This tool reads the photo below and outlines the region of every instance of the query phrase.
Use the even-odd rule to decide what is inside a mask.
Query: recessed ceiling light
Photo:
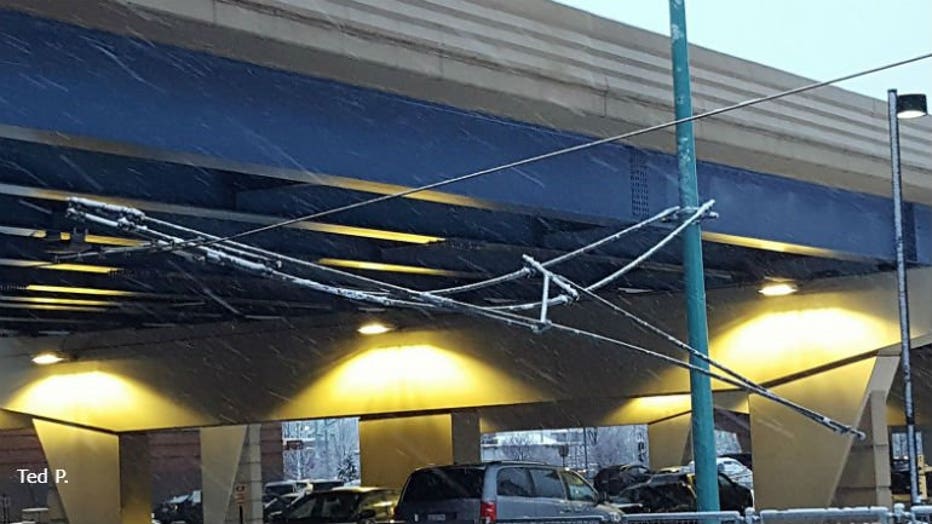
[[[34,364],[41,365],[49,365],[59,363],[68,359],[65,356],[58,352],[50,351],[46,351],[34,355],[31,360]]]
[[[37,284],[29,284],[26,288],[27,291],[57,293],[80,294],[111,296],[133,296],[140,295],[140,293],[129,291],[113,289],[88,288],[82,287],[62,286]]]
[[[374,335],[383,334],[393,330],[393,327],[387,325],[379,322],[371,322],[363,325],[358,328],[357,332],[364,335]]]
[[[759,289],[759,293],[765,296],[772,297],[789,295],[797,292],[798,288],[795,284],[788,282],[775,282],[766,284]]]

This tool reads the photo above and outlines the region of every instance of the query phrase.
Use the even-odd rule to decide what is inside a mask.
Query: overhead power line
[[[541,319],[537,320],[511,312],[460,301],[426,291],[419,291],[303,261],[299,265],[331,273],[376,289],[355,289],[325,284],[310,278],[290,274],[282,266],[290,257],[227,241],[218,241],[215,246],[185,244],[189,240],[150,228],[146,222],[194,235],[199,239],[217,238],[193,229],[150,218],[139,210],[82,199],[69,199],[69,215],[111,228],[127,231],[151,240],[161,246],[187,246],[170,252],[190,260],[226,266],[350,300],[387,306],[458,312],[540,332],[549,329],[626,349],[683,369],[691,370],[780,404],[834,431],[864,438],[863,432],[777,395],[703,354],[703,360],[726,373],[718,373],[643,347],[602,334],[551,321],[547,318],[548,284],[552,282],[563,289],[566,296],[576,299],[581,294],[592,298],[689,353],[697,353],[694,348],[596,294],[591,286],[585,287],[547,269],[544,265],[526,256],[531,271],[544,275],[544,292],[538,304],[541,308]],[[685,221],[697,220],[711,206],[709,201]],[[583,254],[590,246],[604,244],[603,238],[572,252],[576,256]],[[648,249],[645,253],[654,253],[659,244]],[[558,257],[548,262],[563,261],[566,257]],[[617,240],[619,234],[607,236]]]

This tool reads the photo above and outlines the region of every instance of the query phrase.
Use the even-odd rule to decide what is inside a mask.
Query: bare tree
[[[610,427],[600,427],[595,430],[596,436],[593,448],[594,461],[601,468],[612,465],[634,463],[641,462],[644,457],[641,456],[641,449],[646,446],[646,426],[612,426]]]
[[[526,461],[533,460],[536,454],[535,451],[539,446],[534,443],[532,438],[526,432],[517,432],[506,437],[505,443],[501,447],[503,454],[508,458],[512,460]]]

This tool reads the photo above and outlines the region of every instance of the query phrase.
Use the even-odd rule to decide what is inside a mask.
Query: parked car
[[[665,512],[691,512],[697,510],[694,474],[684,471],[669,473],[659,473],[654,475],[646,482],[628,487],[616,496],[611,496],[610,500],[627,508],[628,512],[658,513]],[[718,473],[720,508],[724,511],[742,511],[754,505],[752,491],[733,481],[722,473]]]
[[[909,462],[907,457],[892,457],[890,461],[891,477],[891,491],[894,496],[895,501],[909,501],[910,486],[909,471]],[[919,464],[920,468],[920,475],[924,475],[926,486],[932,486],[932,471],[925,468],[923,464]]]
[[[646,482],[652,475],[651,470],[642,464],[625,464],[619,465],[609,466],[598,471],[594,478],[594,486],[600,493],[604,493],[610,495],[617,495],[624,489],[629,486]]]
[[[721,455],[722,457],[735,459],[749,469],[753,470],[752,454],[748,452],[738,452],[736,453],[728,453]]]
[[[613,522],[621,521],[621,511],[607,504],[596,490],[580,475],[560,467],[541,463],[496,461],[467,465],[453,465],[418,469],[408,477],[395,513],[395,518],[409,523],[480,524],[491,524],[498,520],[525,518],[573,517],[582,520],[589,518],[606,518]]]
[[[300,492],[302,493],[289,493],[282,495],[275,495],[263,504],[263,518],[264,522],[269,522],[273,514],[282,513],[293,503],[298,499],[304,496],[306,493]]]
[[[267,503],[273,500],[275,496],[285,495],[292,493],[307,493],[332,489],[344,485],[344,481],[337,479],[301,479],[297,480],[286,480],[269,482],[264,485],[264,490],[263,503]]]
[[[373,487],[339,487],[324,491],[317,491],[301,496],[295,500],[284,510],[270,515],[269,521],[276,524],[372,524],[389,521],[393,518],[393,513],[399,497],[398,492],[390,489]]]
[[[727,476],[728,478],[750,490],[753,490],[753,471],[737,459],[729,457],[717,457],[717,467],[719,472]],[[695,473],[695,466],[694,462],[690,462],[683,470],[691,473]]]
[[[186,524],[202,524],[201,490],[196,490],[189,493],[172,497],[163,502],[156,507],[153,512],[153,519],[163,524],[168,524],[182,522]]]

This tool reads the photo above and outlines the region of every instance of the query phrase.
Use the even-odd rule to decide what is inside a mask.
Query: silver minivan
[[[429,467],[416,470],[409,476],[396,509],[395,518],[411,524],[493,524],[497,522],[544,521],[550,519],[580,522],[621,522],[621,513],[617,508],[604,504],[601,496],[583,477],[564,468],[540,463],[499,461],[476,464]]]

